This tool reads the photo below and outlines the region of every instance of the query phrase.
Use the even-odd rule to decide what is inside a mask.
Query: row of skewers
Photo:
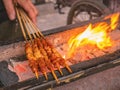
[[[25,48],[26,56],[29,62],[29,65],[33,72],[35,73],[37,79],[38,77],[39,79],[39,71],[41,71],[45,77],[47,81],[48,79],[47,72],[48,70],[51,71],[52,74],[56,81],[59,82],[59,81],[54,71],[55,69],[55,68],[59,71],[62,76],[63,74],[63,73],[60,67],[63,66],[61,67],[66,67],[69,72],[72,73],[72,71],[66,62],[64,58],[62,58],[62,57],[52,45],[48,42],[40,31],[37,27],[37,26],[33,24],[27,15],[23,10],[22,8],[16,5],[15,7],[18,20],[24,37],[26,41]],[[27,36],[28,34],[28,38]]]

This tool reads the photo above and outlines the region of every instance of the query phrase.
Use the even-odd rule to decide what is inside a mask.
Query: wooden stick
[[[26,14],[21,8],[21,12],[25,15],[24,16],[29,22],[29,23],[32,27],[35,32],[36,32],[37,36],[41,38],[41,36],[44,40],[45,39],[43,34],[42,34],[37,26],[33,24],[33,23]]]
[[[61,75],[63,75],[63,73],[58,63],[57,62],[57,67]]]
[[[68,70],[71,74],[72,72],[72,71],[70,67],[66,64],[65,66]]]
[[[38,30],[34,27],[38,27],[33,24],[33,23],[22,9],[21,11],[26,19],[27,19],[29,23],[39,38],[40,36],[38,32],[40,30]]]
[[[24,37],[27,42],[27,39],[24,29],[20,16],[19,12],[16,6],[15,8],[16,12],[19,23]]]
[[[27,21],[26,20],[23,16],[21,12],[20,14],[21,16],[26,30],[31,41],[32,41],[32,37],[26,25]]]
[[[36,72],[35,70],[35,75],[38,80],[39,77],[37,70]]]
[[[33,31],[34,29],[31,25],[29,21],[26,19],[25,15],[26,13],[21,9],[20,8],[21,15],[26,22],[27,23],[25,23],[27,27],[32,34],[34,38],[38,38],[37,37]],[[26,16],[28,17],[27,14]],[[30,24],[30,25],[29,26],[29,24]]]
[[[48,79],[48,77],[46,72],[43,73],[46,79],[47,81]]]
[[[20,10],[23,17],[26,22],[27,27],[33,36],[34,38],[38,38],[37,37],[34,32],[33,33],[34,27],[33,29],[31,25],[28,24],[30,24],[28,20],[26,18],[23,12],[21,11],[23,10]]]
[[[51,71],[53,76],[57,82],[58,84],[59,82],[59,81],[54,71],[52,69]]]

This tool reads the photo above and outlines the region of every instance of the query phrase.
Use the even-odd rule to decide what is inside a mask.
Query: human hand
[[[35,25],[36,23],[36,17],[38,13],[37,9],[35,7],[32,3],[31,0],[15,0],[20,6],[25,10],[30,18],[33,22]],[[16,15],[13,2],[14,0],[7,0],[3,0],[4,5],[7,12],[8,16],[10,20],[14,20],[16,17]]]

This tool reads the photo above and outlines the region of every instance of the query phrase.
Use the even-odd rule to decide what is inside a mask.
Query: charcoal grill
[[[17,40],[15,42],[11,41],[1,42],[0,53],[1,51],[0,62],[0,79],[1,83],[0,87],[1,89],[10,90],[17,90],[15,89],[22,90],[24,89],[29,90],[40,90],[49,89],[58,86],[66,84],[76,80],[90,75],[107,69],[110,68],[120,65],[120,48],[117,49],[110,53],[108,52],[104,55],[88,60],[75,64],[70,66],[73,72],[73,73],[70,74],[65,68],[62,68],[62,70],[64,74],[64,76],[61,76],[58,71],[55,71],[55,72],[58,77],[60,81],[60,84],[57,84],[52,75],[49,71],[48,75],[49,79],[47,82],[42,74],[39,78],[38,81],[35,76],[31,73],[27,72],[28,73],[24,73],[19,76],[17,75],[15,71],[14,73],[11,68],[14,67],[16,66],[14,65],[22,65],[26,63],[28,63],[27,62],[24,51],[24,42],[22,37],[19,38],[17,38]],[[60,46],[65,43],[68,38],[65,36],[70,36],[74,33],[72,32],[78,33],[76,32],[81,32],[86,28],[89,23],[95,24],[99,22],[108,22],[109,24],[109,17],[107,20],[103,20],[104,16],[93,20],[84,22],[66,26],[61,27],[42,32],[46,37],[56,48]],[[55,39],[64,36],[65,38],[60,41],[56,42]],[[21,72],[17,72],[19,73],[24,72],[25,69],[21,67],[20,66]],[[20,77],[26,75],[29,74],[29,76],[24,78]],[[3,50],[4,47],[4,52]],[[9,67],[10,66],[12,67]]]

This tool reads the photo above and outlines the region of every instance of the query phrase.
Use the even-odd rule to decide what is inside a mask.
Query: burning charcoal
[[[92,54],[91,53],[95,48],[95,46],[91,45],[86,45],[81,47],[77,50],[78,51],[75,53],[79,53],[79,57],[80,55],[81,57],[80,61],[85,61],[96,57]]]
[[[104,49],[103,51],[107,53],[112,53],[117,50],[120,49],[119,43],[120,44],[119,42],[115,42],[115,40],[112,46],[112,47]]]
[[[67,59],[66,55],[68,51],[68,47],[67,49],[68,45],[69,44],[65,43],[61,45],[56,47],[56,50],[59,51],[60,55],[61,53],[61,56],[66,58]]]
[[[17,61],[14,59],[10,59],[10,61],[12,65],[14,72],[18,75],[19,81],[27,80],[27,79],[35,77],[34,76],[34,75],[29,66],[27,61],[26,60],[24,61],[19,61],[21,60]]]
[[[78,63],[76,60],[72,59],[68,59],[71,65],[72,64],[73,65]]]
[[[98,50],[100,51],[94,53],[94,56],[99,57],[104,55],[107,54],[102,51],[102,50]]]
[[[54,44],[57,45],[57,43],[61,41],[61,38],[55,38],[54,40]]]
[[[109,34],[112,40],[116,40],[115,41],[120,39],[120,31],[119,30],[115,30],[110,33]]]

